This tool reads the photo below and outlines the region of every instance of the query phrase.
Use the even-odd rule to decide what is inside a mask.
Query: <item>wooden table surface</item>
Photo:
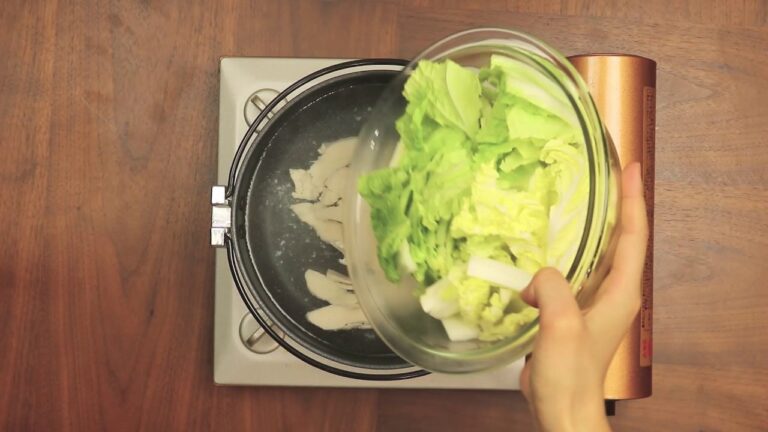
[[[226,1],[4,0],[0,9],[0,387],[0,431],[173,430],[329,431],[532,430],[526,406],[520,394],[466,391],[402,391],[215,387],[212,380],[213,250],[208,247],[209,188],[215,182],[219,56],[411,56],[440,37],[467,27],[495,25],[516,28],[539,36],[567,53],[630,52],[656,59],[659,63],[655,255],[655,393],[653,398],[620,404],[613,423],[619,431],[768,431],[768,35],[768,3],[760,0],[647,0],[643,2],[502,0],[338,1]]]

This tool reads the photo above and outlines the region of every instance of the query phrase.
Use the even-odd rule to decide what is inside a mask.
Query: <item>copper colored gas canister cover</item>
[[[605,398],[611,400],[636,399],[650,396],[652,391],[652,320],[653,286],[653,223],[654,179],[655,115],[656,81],[656,63],[650,59],[631,55],[591,54],[573,56],[568,58],[585,80],[604,125],[616,147],[622,168],[630,163],[638,161],[642,164],[650,231],[646,264],[642,284],[642,302],[641,309],[614,356],[606,377],[605,388]]]

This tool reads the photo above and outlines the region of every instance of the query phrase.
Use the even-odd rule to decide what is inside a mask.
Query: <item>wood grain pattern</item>
[[[519,394],[461,391],[399,391],[214,387],[212,377],[213,252],[207,246],[208,189],[216,177],[217,58],[226,55],[327,56],[411,56],[441,36],[467,27],[494,25],[514,27],[540,36],[567,53],[621,51],[645,55],[659,61],[657,146],[655,318],[655,395],[650,399],[620,404],[614,424],[620,431],[755,431],[768,429],[768,271],[768,141],[768,3],[760,0],[576,1],[492,0],[276,1],[225,0],[218,2],[74,0],[6,0],[0,8],[0,237],[0,431],[161,430],[370,431],[532,430],[527,408]]]

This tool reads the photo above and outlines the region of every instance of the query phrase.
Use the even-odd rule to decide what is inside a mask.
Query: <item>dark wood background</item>
[[[658,60],[655,318],[655,395],[650,399],[621,404],[613,423],[619,431],[768,431],[768,50],[768,2],[759,0],[555,1],[526,0],[316,1],[2,0],[0,14],[0,431],[162,430],[367,431],[532,430],[531,422],[520,394],[488,392],[225,388],[212,385],[213,250],[208,247],[209,189],[216,179],[218,56],[410,56],[442,36],[467,27],[493,25],[513,27],[540,36],[568,54],[590,52],[632,52]]]

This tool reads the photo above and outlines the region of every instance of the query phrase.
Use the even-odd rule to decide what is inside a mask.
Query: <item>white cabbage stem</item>
[[[484,257],[472,256],[468,263],[467,273],[469,276],[484,280],[498,287],[512,289],[517,291],[521,291],[531,282],[533,275],[516,267],[515,266]]]

